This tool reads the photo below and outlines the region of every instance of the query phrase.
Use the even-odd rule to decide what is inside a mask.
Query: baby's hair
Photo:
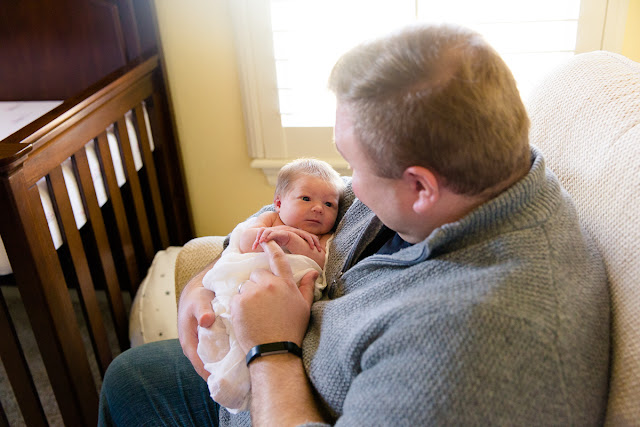
[[[278,173],[275,194],[282,196],[288,192],[295,181],[302,176],[311,176],[319,178],[333,186],[341,197],[345,188],[345,184],[338,173],[326,162],[321,160],[310,158],[300,158],[289,163],[282,167]]]

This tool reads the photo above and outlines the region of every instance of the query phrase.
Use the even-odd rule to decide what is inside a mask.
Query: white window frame
[[[340,156],[331,142],[333,137],[333,129],[329,127],[282,128],[280,117],[275,64],[273,60],[273,46],[271,33],[270,0],[231,0],[230,4],[235,37],[242,100],[249,156],[252,160],[250,165],[263,171],[269,183],[274,185],[278,170],[289,161],[299,157],[310,156],[323,159],[343,174],[349,174],[347,164]],[[576,54],[597,50],[604,50],[621,53],[629,0],[581,0],[576,47]]]

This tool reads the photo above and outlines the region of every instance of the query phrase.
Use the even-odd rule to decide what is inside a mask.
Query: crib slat
[[[106,180],[105,184],[114,210],[116,222],[129,277],[132,298],[134,296],[140,281],[140,274],[135,257],[135,253],[132,241],[129,227],[120,190],[118,186],[112,159],[108,144],[106,132],[102,132],[97,138],[98,144],[98,148],[102,161],[101,165],[105,175]]]
[[[117,272],[111,250],[103,217],[96,195],[85,149],[83,148],[74,155],[76,161],[80,182],[87,206],[87,216],[92,227],[98,248],[99,255],[103,270],[107,287],[107,293],[118,339],[121,351],[123,351],[129,347],[128,330],[128,322],[126,313],[118,280]]]
[[[2,292],[0,292],[0,342],[2,342],[2,346],[0,346],[0,357],[4,366],[8,379],[12,386],[17,401],[25,422],[29,426],[48,426],[46,417],[38,396],[36,388],[32,378],[14,327],[10,317],[6,303]]]
[[[160,76],[154,76],[158,81],[158,90],[154,92],[151,98],[152,103],[146,103],[159,164],[158,168],[164,171],[157,177],[164,192],[173,195],[168,207],[168,219],[171,230],[170,236],[176,244],[182,245],[188,241],[193,235],[189,219],[186,197],[182,185],[181,166],[179,160],[179,155],[170,126],[167,122],[167,118],[171,117],[168,106],[164,101],[163,86]]]
[[[162,246],[165,248],[169,246],[169,240],[166,222],[159,188],[154,159],[150,147],[149,138],[147,132],[142,105],[138,104],[134,111],[141,145],[145,168],[147,174],[156,217]]]
[[[58,206],[64,232],[80,287],[81,300],[85,311],[91,335],[101,374],[105,372],[113,357],[108,341],[106,330],[97,301],[94,285],[80,234],[77,228],[63,176],[62,169],[59,165],[50,171],[49,176],[55,199]]]
[[[144,202],[144,198],[142,193],[138,175],[135,166],[129,138],[126,128],[125,119],[121,117],[117,122],[118,132],[125,165],[127,172],[127,177],[133,196],[134,206],[137,218],[147,263],[151,262],[154,252],[150,229]]]

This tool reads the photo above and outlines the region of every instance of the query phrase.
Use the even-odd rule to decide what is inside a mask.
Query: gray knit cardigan
[[[303,345],[303,360],[308,375],[332,424],[354,426],[480,425],[600,425],[604,417],[607,392],[609,344],[609,298],[603,264],[595,248],[580,227],[573,204],[552,173],[546,170],[541,154],[533,148],[531,173],[511,188],[458,221],[436,229],[426,240],[391,255],[373,255],[351,265],[383,225],[349,190],[343,208],[347,209],[338,226],[325,273],[329,284],[325,297],[313,305],[310,324]],[[232,416],[221,409],[221,425],[250,425],[248,412]]]

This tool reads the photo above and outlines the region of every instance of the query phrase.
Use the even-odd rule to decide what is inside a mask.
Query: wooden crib
[[[113,324],[121,350],[128,348],[128,318],[121,291],[134,294],[156,251],[171,245],[181,245],[192,237],[182,182],[180,159],[173,133],[158,56],[152,56],[129,64],[0,142],[0,231],[20,294],[29,318],[61,414],[66,425],[96,425],[98,408],[97,384],[90,370],[89,358],[94,357],[102,375],[114,357],[107,339],[107,325]],[[46,425],[47,421],[5,303],[0,292],[0,355],[24,419],[28,425]],[[63,168],[65,161],[75,177],[87,223],[78,229]],[[39,183],[48,190],[63,244],[56,250],[46,217]],[[69,288],[77,288],[92,345],[88,352],[85,348],[70,297]],[[96,303],[96,288],[104,289],[108,297],[111,319],[104,319]],[[115,140],[121,157],[126,183],[118,182],[112,156]],[[107,201],[99,204],[95,176],[102,178]],[[100,170],[90,170],[89,147],[95,154]],[[138,166],[131,143],[133,134],[139,153]]]

